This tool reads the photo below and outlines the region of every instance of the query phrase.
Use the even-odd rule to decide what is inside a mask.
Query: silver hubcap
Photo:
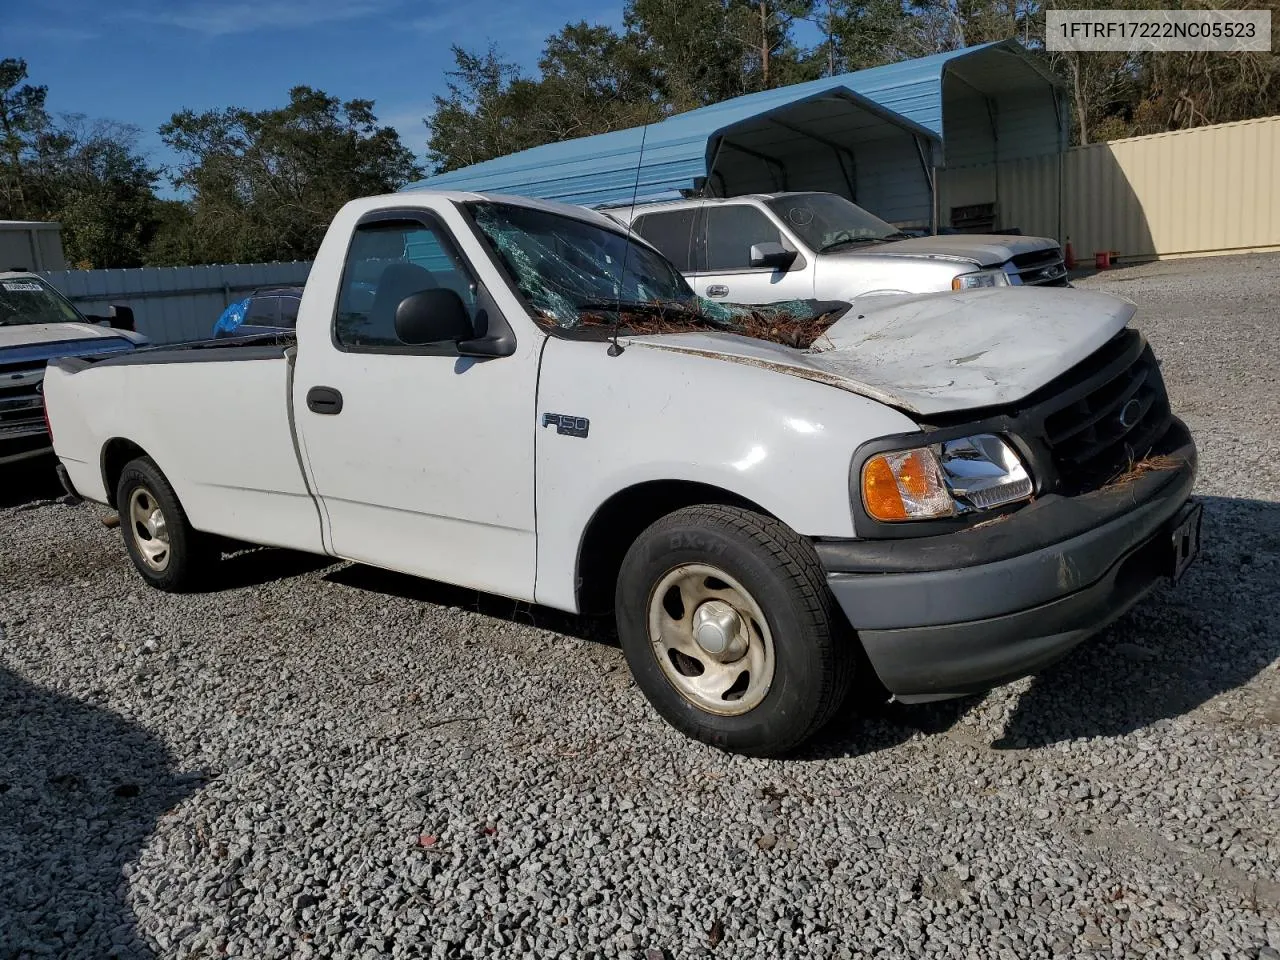
[[[134,541],[143,560],[150,569],[160,572],[167,568],[170,558],[170,544],[165,517],[149,488],[143,486],[135,489],[130,497],[128,512],[130,528]]]
[[[775,666],[772,637],[762,611],[751,595],[732,577],[710,564],[687,564],[669,571],[651,592],[648,607],[648,634],[659,665],[676,690],[699,709],[721,715],[742,715],[760,704],[772,684]]]

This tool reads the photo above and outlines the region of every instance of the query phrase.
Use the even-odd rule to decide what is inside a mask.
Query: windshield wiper
[[[818,253],[827,252],[845,245],[864,243],[875,243],[880,242],[887,238],[881,237],[860,236],[858,237],[847,237],[836,240],[826,244],[819,248]]]

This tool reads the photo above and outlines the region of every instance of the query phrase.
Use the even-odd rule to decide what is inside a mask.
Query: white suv
[[[739,303],[767,303],[793,299],[848,300],[870,295],[923,293],[984,287],[1027,285],[1069,286],[1061,250],[1053,239],[1007,235],[962,234],[912,237],[838,195],[818,192],[797,192],[657,203],[606,211],[666,255],[684,274],[699,295]]]

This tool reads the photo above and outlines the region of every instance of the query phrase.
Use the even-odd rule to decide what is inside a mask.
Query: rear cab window
[[[633,228],[637,234],[652,245],[683,273],[693,272],[695,268],[695,240],[699,209],[694,207],[641,215],[634,220]]]

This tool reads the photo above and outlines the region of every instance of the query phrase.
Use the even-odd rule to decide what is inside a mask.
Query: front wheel
[[[209,536],[193,529],[172,487],[154,462],[146,457],[133,460],[124,467],[117,486],[116,502],[126,549],[135,566],[147,582],[160,589],[173,592],[182,592],[197,588],[205,583],[211,566],[218,556],[216,544]]]
[[[639,536],[625,556],[617,585],[616,608],[620,641],[637,684],[662,716],[685,734],[728,750],[762,756],[786,754],[821,728],[840,706],[851,684],[854,661],[853,639],[834,607],[813,547],[779,521],[745,509],[723,506],[699,506],[681,509],[657,521]]]

